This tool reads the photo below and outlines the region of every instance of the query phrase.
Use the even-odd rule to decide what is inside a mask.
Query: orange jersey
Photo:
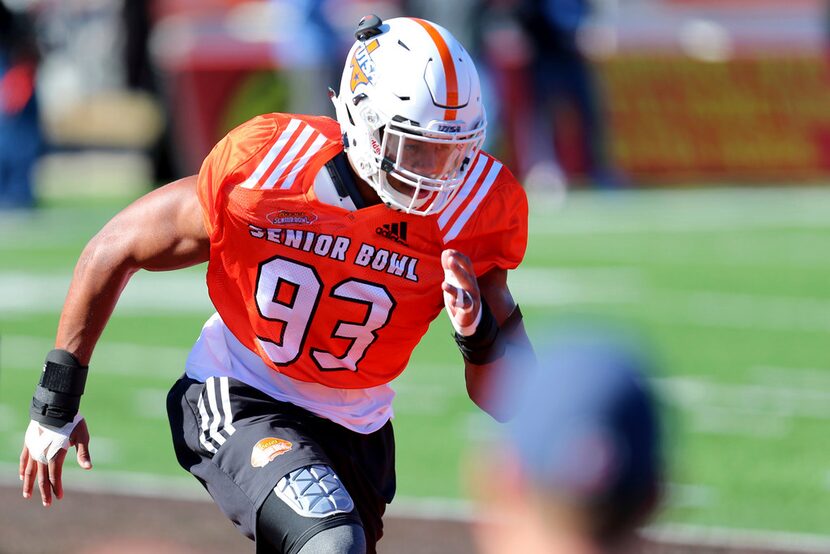
[[[364,388],[388,383],[404,370],[411,353],[443,306],[441,252],[450,246],[472,258],[477,276],[493,268],[514,269],[524,256],[527,238],[527,202],[523,190],[508,170],[483,152],[474,159],[464,185],[451,204],[440,214],[424,217],[396,211],[380,204],[353,211],[320,202],[314,194],[313,180],[326,163],[343,150],[339,124],[330,118],[270,113],[256,118],[231,131],[208,155],[198,177],[198,192],[211,245],[207,281],[210,297],[231,333],[275,370],[297,379],[338,388]]]

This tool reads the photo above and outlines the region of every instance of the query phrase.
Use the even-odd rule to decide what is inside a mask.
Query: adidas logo
[[[384,224],[376,228],[376,234],[395,241],[401,244],[407,245],[406,241],[407,237],[407,222],[402,222],[398,223]]]

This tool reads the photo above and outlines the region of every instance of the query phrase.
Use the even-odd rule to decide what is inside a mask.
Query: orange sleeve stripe
[[[479,175],[475,177],[475,181],[472,187],[462,191],[465,195],[461,202],[453,214],[441,228],[445,235],[451,231],[459,220],[465,213],[468,207],[474,200],[481,189],[494,163],[494,159],[488,157],[486,161],[483,169]]]
[[[284,188],[287,180],[296,169],[300,169],[308,163],[304,158],[307,152],[313,148],[317,147],[319,141],[325,140],[322,134],[317,132],[313,128],[309,127],[310,131],[307,136],[303,133],[292,141],[285,156],[282,156],[280,163],[274,170],[275,172],[279,171],[279,177],[275,180],[273,172],[266,183],[273,181],[272,187]],[[292,152],[294,157],[290,160],[287,159],[287,152]],[[294,151],[300,139],[304,141],[299,145],[299,150]]]
[[[249,178],[249,183],[245,188],[253,188],[270,189],[285,184],[286,179],[291,179],[293,173],[300,170],[307,163],[306,154],[310,155],[319,150],[325,140],[325,136],[313,127],[298,120],[292,120],[298,123],[293,128],[290,124],[278,137],[271,150],[276,154],[270,162],[263,161],[254,173]]]
[[[263,186],[271,176],[276,169],[283,161],[291,148],[297,140],[301,130],[301,126],[299,126],[295,129],[283,132],[289,133],[285,142],[273,160],[265,170],[262,175],[257,181],[255,189],[256,188]]]
[[[447,96],[445,106],[459,106],[457,75],[454,62],[450,51],[443,37],[433,25],[426,21],[418,18],[413,18],[413,20],[424,28],[435,44],[439,52],[446,78],[446,88]],[[454,120],[457,116],[457,109],[445,109],[445,120]]]
[[[263,159],[259,161],[257,166],[241,185],[244,188],[250,189],[259,187],[263,183],[263,179],[267,180],[282,158],[285,155],[287,143],[296,137],[297,132],[302,123],[298,120],[294,119],[290,119],[287,125],[283,126],[281,121],[276,132],[269,140],[269,148]]]
[[[449,205],[444,209],[439,217],[438,222],[439,227],[442,231],[448,228],[449,223],[453,220],[457,218],[459,211],[468,198],[471,191],[480,181],[483,171],[489,164],[490,157],[484,154],[479,153],[471,163],[472,165],[467,174],[459,190]]]

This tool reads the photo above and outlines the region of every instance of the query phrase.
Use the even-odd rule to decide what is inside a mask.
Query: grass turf
[[[602,321],[642,338],[657,363],[653,377],[665,412],[671,487],[662,520],[725,527],[830,534],[830,466],[826,460],[827,423],[830,418],[830,280],[830,259],[825,255],[830,238],[830,190],[766,188],[572,194],[562,207],[542,197],[532,197],[531,236],[525,264],[510,276],[510,286],[522,306],[530,334],[541,349],[558,323]],[[201,267],[181,272],[140,276],[130,285],[95,354],[83,408],[93,434],[92,452],[98,472],[121,471],[183,476],[173,457],[164,410],[164,393],[182,369],[188,349],[211,310],[205,294]],[[29,215],[4,214],[0,222],[0,463],[7,469],[16,463],[31,394],[42,359],[53,338],[59,310],[75,260],[85,242],[128,198],[85,205],[56,204]],[[472,442],[497,430],[466,398],[460,359],[450,338],[448,324],[441,317],[416,351],[410,367],[396,383],[399,496],[464,497],[459,461]]]

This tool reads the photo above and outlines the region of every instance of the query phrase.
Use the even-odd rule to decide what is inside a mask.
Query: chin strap
[[[367,206],[366,201],[360,193],[355,182],[354,176],[345,152],[342,152],[333,157],[325,166],[331,178],[337,192],[342,197],[347,197],[351,199],[356,209],[361,209]]]

